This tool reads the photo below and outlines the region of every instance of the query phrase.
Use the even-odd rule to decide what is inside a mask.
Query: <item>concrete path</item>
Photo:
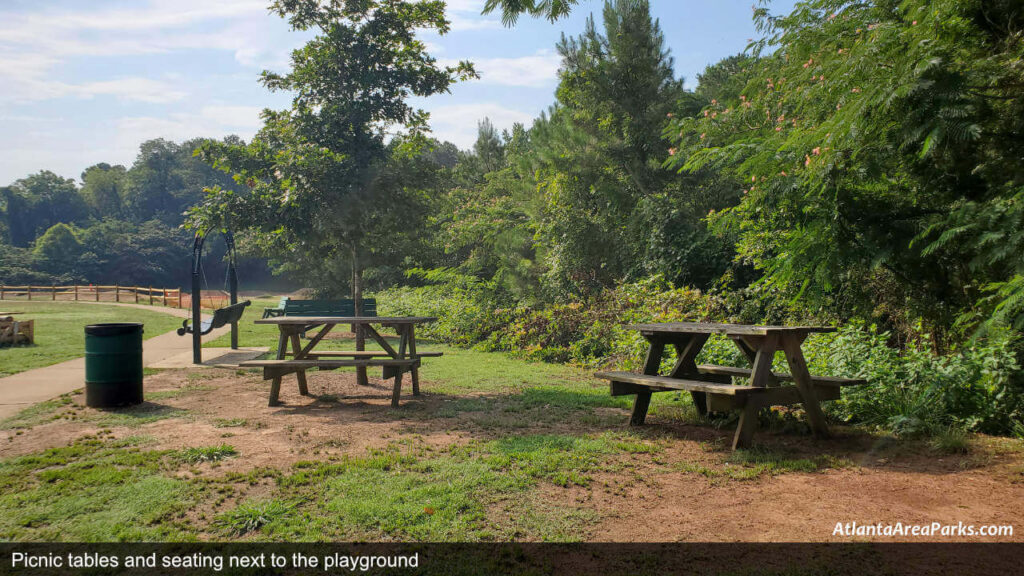
[[[10,417],[32,404],[47,400],[83,387],[84,383],[85,364],[84,357],[20,373],[0,379],[0,419]],[[150,366],[170,358],[191,353],[191,336],[179,336],[173,331],[144,340],[143,345],[143,366]],[[113,305],[138,308],[153,311],[162,312],[183,318],[188,317],[188,310],[128,303],[102,303],[98,305]],[[214,339],[228,333],[231,327],[227,326],[210,332],[203,341]]]

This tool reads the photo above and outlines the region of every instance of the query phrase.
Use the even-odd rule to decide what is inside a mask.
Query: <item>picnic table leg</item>
[[[392,399],[391,403],[393,407],[399,406],[401,390],[401,384],[403,376],[403,366],[397,366],[395,372],[395,379]],[[396,356],[397,359],[402,359],[406,357],[406,353],[408,340],[407,326],[398,326],[398,331],[400,338],[399,347]]]
[[[649,339],[650,345],[646,359],[643,373],[647,375],[657,375],[659,371],[661,360],[665,346],[665,341],[659,338]],[[631,426],[639,426],[644,424],[652,395],[651,391],[638,391],[635,398],[633,410],[630,422]]]
[[[803,406],[809,420],[812,431],[816,437],[825,438],[829,436],[829,430],[812,382],[801,348],[803,338],[798,335],[785,335],[782,339],[782,346],[796,386],[800,394]]]
[[[415,324],[409,324],[407,328],[408,334],[410,356],[415,357],[417,356],[415,337]],[[414,396],[420,396],[419,383],[418,366],[414,365],[411,369],[412,392]]]
[[[353,325],[356,341],[356,351],[365,351],[365,332],[362,324]],[[361,386],[369,386],[367,366],[360,366],[356,368],[357,380],[357,384]]]
[[[282,376],[279,375],[272,378],[271,386],[268,405],[272,407],[280,405],[279,396],[282,379]],[[288,343],[286,328],[282,325],[278,327],[280,330],[276,355],[277,360],[284,359]]]
[[[732,444],[732,450],[749,447],[751,444],[753,436],[757,429],[759,424],[758,419],[760,410],[762,407],[761,402],[756,398],[747,398],[746,403],[742,409]]]
[[[750,385],[754,387],[765,387],[776,381],[772,371],[772,363],[775,353],[779,348],[779,337],[773,333],[761,338],[756,338],[745,340],[734,340],[739,348],[747,356],[751,363]],[[753,436],[759,425],[759,412],[764,406],[760,399],[749,397],[742,409],[735,433],[732,445],[733,450],[750,446]]]
[[[309,395],[307,384],[305,369],[299,369],[296,373],[298,384],[298,388],[301,395],[305,396]],[[293,358],[297,359],[301,359],[302,348],[299,335],[300,334],[292,333],[290,337],[294,355]]]
[[[677,354],[677,359],[670,376],[674,378],[700,377],[695,360],[700,351],[710,336],[701,334],[683,338],[674,342]],[[708,411],[707,398],[705,392],[691,391],[691,396],[695,407],[699,415],[706,415]]]

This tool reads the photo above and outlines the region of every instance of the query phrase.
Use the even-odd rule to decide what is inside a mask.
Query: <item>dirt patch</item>
[[[727,427],[696,426],[653,416],[646,427],[629,430],[624,409],[601,407],[564,418],[542,417],[554,407],[526,407],[498,394],[433,395],[426,381],[423,396],[414,397],[404,389],[401,408],[390,407],[391,383],[371,378],[370,386],[359,386],[352,372],[310,373],[310,397],[299,396],[294,379],[286,378],[282,388],[282,407],[267,407],[268,384],[256,373],[215,370],[196,372],[175,369],[146,377],[146,391],[152,411],[133,421],[119,412],[84,408],[81,393],[24,429],[0,431],[0,457],[9,457],[61,446],[97,432],[117,438],[148,436],[154,448],[178,450],[229,444],[238,454],[216,462],[197,463],[180,471],[187,477],[245,476],[214,498],[210,508],[190,512],[200,524],[243,500],[271,495],[275,481],[260,470],[287,472],[297,461],[337,460],[404,441],[437,448],[529,434],[582,436],[630,432],[630,438],[656,448],[648,452],[624,450],[607,456],[599,469],[588,471],[586,481],[564,487],[543,480],[531,497],[532,506],[557,506],[586,520],[585,537],[599,541],[850,541],[851,537],[832,534],[837,522],[973,525],[1014,524],[1024,515],[1024,452],[1018,443],[1005,450],[980,438],[969,455],[942,456],[922,444],[888,441],[854,429],[838,428],[834,438],[820,442],[797,434],[765,433],[757,438],[765,453],[743,462],[726,449],[731,432]],[[491,510],[494,516],[510,517],[522,502],[502,500]],[[1020,530],[1012,536],[993,538],[952,537],[932,540],[1024,540]]]

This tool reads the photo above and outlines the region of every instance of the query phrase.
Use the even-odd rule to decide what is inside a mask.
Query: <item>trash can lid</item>
[[[85,333],[89,335],[105,337],[131,334],[143,331],[143,323],[100,323],[85,326]]]

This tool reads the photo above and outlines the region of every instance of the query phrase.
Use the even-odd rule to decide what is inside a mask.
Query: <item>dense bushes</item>
[[[424,336],[459,345],[494,351],[505,351],[531,359],[593,366],[608,364],[638,371],[647,345],[638,332],[624,328],[628,323],[697,320],[764,323],[814,321],[795,310],[767,302],[779,301],[757,291],[710,293],[668,286],[660,278],[607,290],[590,301],[537,307],[503,307],[493,285],[447,272],[442,284],[389,289],[376,294],[381,314],[437,315],[439,322],[424,326]],[[874,426],[905,436],[935,433],[950,427],[990,433],[1021,435],[1024,431],[1024,389],[1021,384],[1017,345],[1011,332],[998,332],[946,355],[936,355],[925,332],[899,349],[892,346],[892,335],[869,326],[853,323],[842,326],[836,333],[811,336],[804,348],[812,373],[868,379],[869,385],[847,389],[842,400],[826,405],[831,416],[837,420]],[[711,338],[701,355],[701,362],[746,366],[744,358],[726,338]],[[776,369],[788,372],[781,354],[776,357]]]

